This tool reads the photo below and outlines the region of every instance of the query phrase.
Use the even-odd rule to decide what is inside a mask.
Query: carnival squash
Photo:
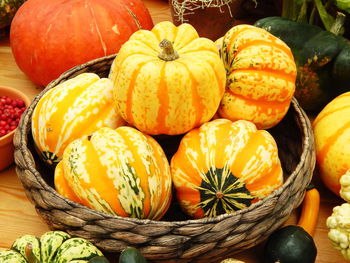
[[[339,196],[340,186],[340,178],[350,167],[350,149],[349,145],[350,137],[350,92],[347,92],[335,98],[325,106],[315,119],[313,123],[313,128],[315,139],[315,143],[317,166],[319,170],[319,173],[324,184],[332,191]]]
[[[239,25],[232,28],[226,33],[222,39],[216,42],[220,49],[220,53],[227,72],[227,81],[226,90],[220,105],[218,113],[222,117],[229,119],[233,121],[241,119],[251,121],[256,124],[258,128],[264,129],[271,128],[282,120],[288,110],[295,90],[296,68],[293,56],[288,46],[282,41],[265,30],[249,25]]]
[[[111,78],[114,84],[114,97],[121,116],[129,123],[145,133],[153,135],[163,134],[172,135],[181,134],[211,119],[217,110],[224,91],[226,76],[224,67],[214,42],[205,38],[199,38],[195,29],[190,24],[183,24],[177,27],[170,22],[165,21],[157,24],[151,31],[141,30],[135,32],[120,50],[112,65],[109,77]]]
[[[304,110],[317,113],[322,110],[324,106],[337,96],[344,92],[349,91],[350,71],[350,45],[347,39],[324,30],[318,26],[292,21],[288,19],[279,17],[268,17],[257,21],[255,25],[265,29],[286,43],[291,49],[293,53],[297,67],[297,75],[295,96]]]
[[[0,263],[53,263],[74,262],[87,263],[91,259],[98,256],[101,257],[103,256],[102,252],[90,242],[82,238],[75,238],[64,232],[60,231],[51,231],[44,233],[39,239],[33,235],[25,235],[15,240],[11,248],[0,252]]]
[[[233,122],[226,119],[216,119],[188,132],[181,141],[178,150],[171,159],[171,170],[177,198],[184,211],[195,218],[210,217],[225,213],[230,213],[248,207],[254,202],[265,197],[282,184],[283,180],[283,174],[275,140],[266,130],[258,130],[252,122],[241,120]]]
[[[72,1],[60,0],[28,0],[17,12],[12,22],[10,33],[10,42],[13,55],[18,66],[33,82],[41,86],[45,86],[51,81],[57,78],[65,71],[75,66],[97,58],[116,53],[124,42],[129,38],[132,33],[141,28],[150,29],[154,26],[151,17],[142,0],[76,0]]]
[[[56,86],[45,93],[40,99],[33,112],[32,119],[32,133],[35,145],[43,160],[50,165],[56,165],[61,158],[64,150],[68,143],[81,136],[89,134],[101,127],[105,126],[116,128],[125,123],[116,110],[113,104],[112,93],[112,82],[107,78],[101,78],[93,73],[83,73]]]
[[[160,145],[151,137],[131,127],[123,126],[114,130],[107,127],[101,128],[92,134],[73,141],[65,149],[62,160],[55,168],[55,185],[57,192],[76,202],[102,212],[125,217],[160,219],[168,209],[171,199],[172,186],[169,163]]]

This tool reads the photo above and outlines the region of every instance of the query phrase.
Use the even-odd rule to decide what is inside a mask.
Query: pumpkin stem
[[[36,257],[33,252],[33,248],[31,243],[27,243],[24,250],[25,256],[28,262],[29,263],[39,263],[39,261]]]
[[[225,196],[224,195],[222,192],[216,192],[216,198],[221,199]]]
[[[172,42],[166,39],[164,39],[160,42],[159,46],[161,49],[161,51],[158,56],[161,59],[167,61],[172,61],[179,58],[179,56],[176,50],[174,50]]]

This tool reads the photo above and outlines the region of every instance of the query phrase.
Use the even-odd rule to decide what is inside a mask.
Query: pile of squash
[[[168,209],[172,199],[173,187],[179,204],[188,215],[195,218],[211,217],[245,208],[270,194],[283,183],[283,174],[275,140],[267,130],[280,122],[288,110],[295,90],[296,68],[291,51],[285,43],[265,30],[251,25],[238,25],[229,30],[224,37],[215,42],[200,36],[190,24],[183,24],[177,27],[170,22],[160,22],[150,30],[138,30],[122,45],[111,66],[108,78],[101,78],[93,73],[83,73],[48,90],[40,99],[32,115],[32,132],[36,148],[43,160],[55,169],[55,186],[58,193],[76,202],[105,213],[127,217],[146,218],[160,220]],[[155,138],[164,137],[170,139],[180,135],[181,140],[174,154],[167,157],[164,150]]]

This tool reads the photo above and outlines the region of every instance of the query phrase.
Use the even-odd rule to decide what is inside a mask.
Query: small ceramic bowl
[[[14,133],[16,129],[14,130],[13,130],[9,133],[5,135],[0,137],[0,171],[4,170],[14,162],[14,152],[13,139]],[[26,95],[17,89],[9,87],[4,86],[0,86],[0,96],[7,96],[15,99],[19,99],[23,100],[27,108],[30,105],[31,101]]]

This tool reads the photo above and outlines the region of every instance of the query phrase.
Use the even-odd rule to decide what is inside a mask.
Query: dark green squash
[[[293,53],[297,67],[297,75],[295,96],[303,108],[308,111],[318,112],[330,101],[339,94],[350,90],[349,80],[350,82],[350,45],[347,39],[324,30],[318,26],[297,22],[281,17],[269,17],[258,20],[254,25],[260,27],[268,31],[282,40],[290,47]]]
[[[109,263],[108,259],[106,257],[102,256],[97,256],[92,258],[87,262],[90,263]]]
[[[270,235],[269,239],[268,239],[264,249],[264,255],[265,263],[314,263],[316,258],[317,253],[317,249],[314,242],[312,236],[307,233],[302,227],[295,225],[289,225],[279,229]]]
[[[143,255],[142,254],[137,248],[131,247],[126,247],[121,253],[119,257],[119,263],[145,263],[147,262]]]

